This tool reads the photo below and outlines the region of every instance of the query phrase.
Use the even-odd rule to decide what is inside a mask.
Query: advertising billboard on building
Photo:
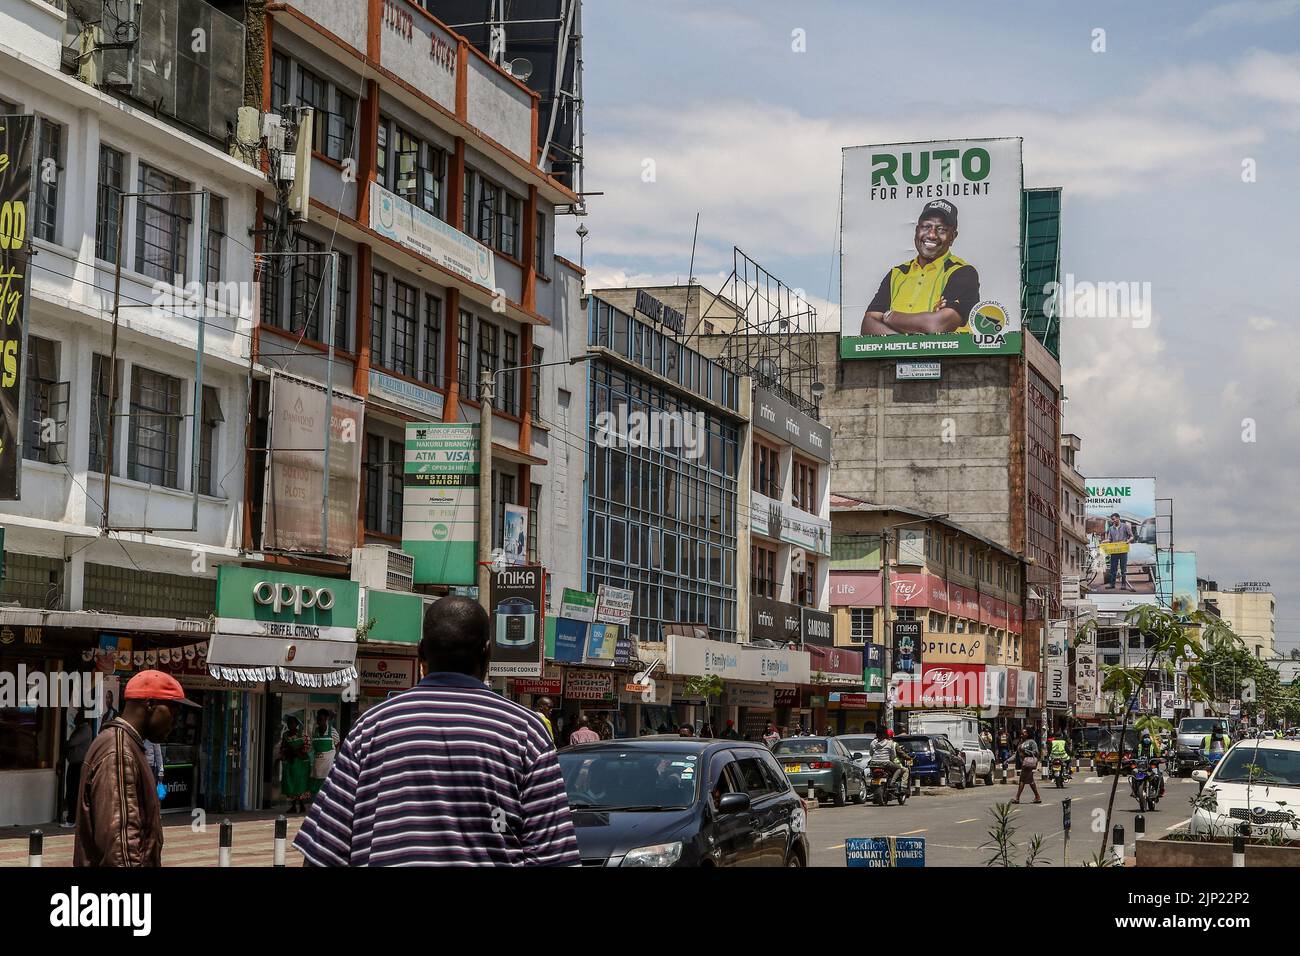
[[[356,542],[364,404],[359,398],[335,389],[331,397],[322,385],[273,372],[270,387],[270,421],[268,463],[264,485],[263,545],[265,549],[349,557]],[[322,515],[322,504],[325,500],[325,445],[327,404],[329,408],[328,541]]]
[[[1159,604],[1179,614],[1190,614],[1198,609],[1197,565],[1195,552],[1173,551],[1163,549],[1158,552],[1157,559]]]
[[[31,253],[31,229],[37,218],[35,209],[30,206],[36,117],[29,115],[0,116],[0,293],[0,355],[3,359],[3,376],[0,380],[0,499],[17,500],[20,494],[23,433],[33,428],[33,422],[23,423],[23,391],[27,378],[24,374],[27,302]]]
[[[1086,484],[1085,530],[1088,540],[1088,575],[1089,600],[1103,611],[1123,611],[1140,604],[1156,604],[1157,598],[1155,479],[1151,477],[1092,478]]]
[[[410,423],[406,425],[402,527],[402,549],[415,558],[414,581],[418,584],[474,585],[477,579],[477,528],[480,473],[478,424]]]
[[[915,358],[951,355],[1019,354],[1022,345],[1021,296],[1021,211],[1023,180],[1020,138],[1000,138],[845,147],[842,157],[841,358]]]
[[[489,676],[527,677],[541,677],[543,672],[544,627],[544,598],[543,569],[538,566],[526,566],[495,571],[490,574],[489,593],[494,640],[489,667]]]

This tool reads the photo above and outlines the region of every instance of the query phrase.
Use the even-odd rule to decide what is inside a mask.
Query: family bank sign
[[[667,639],[668,651],[668,672],[675,675],[692,676],[718,676],[731,680],[743,680],[761,682],[808,683],[810,675],[809,656],[806,652],[768,648],[752,648],[741,645],[707,640],[681,635],[669,635]]]

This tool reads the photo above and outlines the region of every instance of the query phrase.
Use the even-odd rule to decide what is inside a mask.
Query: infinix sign
[[[753,423],[756,429],[782,442],[793,446],[823,462],[831,462],[831,433],[828,427],[766,389],[755,387]]]

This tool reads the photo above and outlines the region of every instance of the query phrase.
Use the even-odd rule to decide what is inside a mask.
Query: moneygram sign
[[[1008,138],[850,147],[842,151],[841,358],[924,358],[951,355],[1019,354],[1022,345],[1021,298],[1021,207],[1023,183],[1020,138]]]

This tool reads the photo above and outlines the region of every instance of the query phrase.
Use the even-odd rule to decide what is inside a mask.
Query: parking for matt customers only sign
[[[849,838],[845,840],[846,864],[851,868],[925,867],[925,838],[877,837],[872,838]]]

